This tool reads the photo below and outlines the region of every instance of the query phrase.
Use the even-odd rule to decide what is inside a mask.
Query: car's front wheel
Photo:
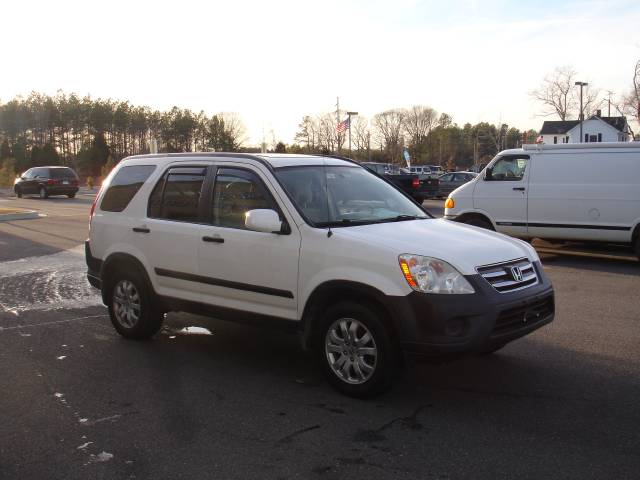
[[[365,397],[378,394],[390,388],[398,373],[399,359],[398,349],[387,327],[375,310],[367,305],[353,302],[343,302],[330,307],[325,313],[318,340],[317,353],[326,377],[335,388],[344,394],[355,397]]]
[[[14,189],[15,193],[17,197],[18,198],[22,198],[22,191],[20,187],[16,186]]]
[[[115,274],[109,284],[107,293],[109,314],[113,326],[123,337],[140,340],[149,338],[160,330],[163,320],[163,314],[153,308],[151,291],[142,275],[137,272],[132,271]]]
[[[74,193],[70,194],[67,194],[67,197],[71,199],[74,198],[75,198],[76,194]]]

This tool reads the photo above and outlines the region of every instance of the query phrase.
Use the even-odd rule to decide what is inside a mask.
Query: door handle
[[[224,239],[220,237],[203,236],[202,239],[204,242],[217,243],[224,243]]]
[[[525,187],[513,187],[513,190],[516,191],[525,191]]]
[[[138,233],[150,233],[150,229],[149,229],[145,227],[136,227],[132,228],[133,232]]]

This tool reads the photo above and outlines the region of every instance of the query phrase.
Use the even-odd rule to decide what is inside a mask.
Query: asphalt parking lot
[[[86,282],[83,249],[91,197],[81,196],[76,199],[52,198],[47,200],[0,197],[0,205],[40,210],[44,218],[0,223],[0,410],[3,414],[0,432],[0,479],[172,478],[273,479],[400,478],[404,479],[511,478],[638,478],[640,455],[640,262],[545,254],[542,261],[556,289],[556,322],[490,356],[462,358],[445,362],[409,361],[396,389],[371,401],[354,400],[337,394],[324,381],[308,354],[301,350],[295,336],[270,332],[185,314],[169,314],[164,329],[150,342],[122,340],[113,329],[97,294]],[[425,203],[434,214],[441,213],[442,201]]]

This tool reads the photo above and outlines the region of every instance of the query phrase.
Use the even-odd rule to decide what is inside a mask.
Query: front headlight
[[[401,254],[399,258],[400,267],[407,282],[413,290],[425,293],[444,294],[471,294],[476,292],[460,272],[446,262],[435,258],[409,254]]]

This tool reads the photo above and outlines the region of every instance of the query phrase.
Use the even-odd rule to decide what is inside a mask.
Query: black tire
[[[326,378],[335,389],[346,395],[359,398],[377,395],[389,389],[397,377],[400,363],[399,349],[388,328],[374,309],[367,305],[353,302],[341,302],[328,308],[324,314],[316,338],[315,351]],[[339,329],[342,321],[352,322],[347,325],[358,324],[353,343],[348,341],[340,346],[336,344],[328,346],[333,328]],[[359,333],[361,342],[367,332],[373,341],[356,346]],[[346,373],[338,373],[333,369],[344,370],[337,365],[347,365]],[[363,350],[375,350],[375,355],[361,354]],[[341,352],[330,352],[330,348],[346,349]],[[339,375],[353,376],[352,381]],[[355,378],[360,371],[361,378]],[[351,353],[345,353],[349,347]],[[370,370],[366,373],[365,367]],[[346,337],[351,338],[351,333]]]
[[[22,198],[22,193],[21,188],[16,186],[14,189],[15,193],[17,197],[18,198]]]
[[[67,194],[67,197],[71,199],[74,198],[75,198],[76,194],[74,193],[72,194]]]
[[[463,220],[462,223],[494,231],[493,225],[487,220],[481,217],[472,216]]]
[[[498,345],[494,345],[494,346],[483,349],[478,352],[477,353],[478,356],[485,356],[490,355],[502,349],[507,344],[500,344]]]
[[[639,260],[640,260],[640,233],[636,236],[635,243],[635,253]]]
[[[118,333],[126,338],[140,340],[148,339],[157,333],[161,327],[164,317],[163,313],[154,309],[153,294],[146,278],[139,272],[135,270],[117,272],[112,275],[108,282],[106,295],[111,322]],[[116,301],[116,293],[126,282],[130,283],[133,287],[139,301],[137,318],[129,317],[129,324],[123,319],[122,309],[118,307],[119,302]],[[133,300],[129,304],[135,309]]]
[[[42,199],[46,199],[49,197],[49,193],[48,192],[44,186],[40,186],[39,189],[39,197]]]

